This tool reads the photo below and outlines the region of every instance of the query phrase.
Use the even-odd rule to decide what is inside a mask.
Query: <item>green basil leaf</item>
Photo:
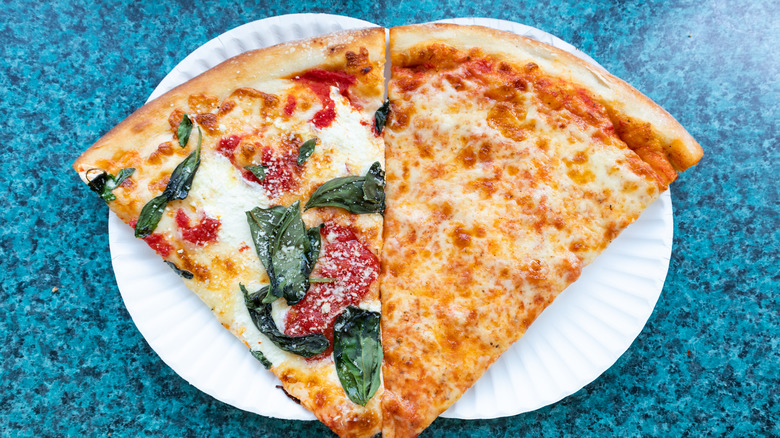
[[[185,113],[178,127],[177,134],[179,143],[182,148],[186,147],[192,130],[193,124],[187,113]]]
[[[343,208],[351,211],[350,209],[354,199],[362,200],[363,196],[363,192],[362,188],[365,178],[358,176],[349,176],[336,178],[326,182],[317,188],[305,205],[304,211],[316,207],[324,207],[329,206]]]
[[[252,239],[258,256],[272,282],[276,277],[273,266],[271,245],[275,237],[277,228],[279,227],[286,212],[285,206],[275,206],[267,209],[257,207],[246,213]],[[265,303],[271,302],[282,296],[280,295],[276,296],[272,294],[272,288],[269,287],[267,293],[264,298]]]
[[[276,284],[272,283],[271,289],[278,288],[289,305],[297,304],[304,297],[309,287],[308,279],[310,271],[306,254],[305,247],[309,242],[308,235],[301,217],[300,202],[298,200],[288,208],[273,244],[273,255],[272,260],[276,277]],[[274,291],[274,296],[280,293]]]
[[[381,165],[377,162],[372,165],[366,177],[351,176],[336,178],[326,182],[318,187],[306,204],[304,210],[319,207],[335,207],[342,208],[354,214],[373,213],[383,214],[385,209],[384,194],[384,173],[381,169]]]
[[[189,271],[178,268],[175,263],[168,261],[163,261],[170,267],[180,276],[186,279],[193,279],[194,277],[193,273]]]
[[[290,336],[279,331],[271,315],[271,304],[258,302],[260,293],[250,294],[244,286],[240,285],[248,311],[253,322],[260,332],[267,336],[276,346],[283,350],[306,357],[311,357],[321,353],[327,349],[329,345],[327,338],[323,334],[318,333],[301,336]]]
[[[298,166],[302,166],[307,159],[312,155],[316,147],[316,143],[317,137],[310,139],[305,142],[300,146],[297,161]]]
[[[259,181],[263,181],[265,177],[265,171],[267,170],[268,166],[260,165],[256,165],[258,166],[245,166],[244,168],[252,173]]]
[[[98,171],[98,175],[91,179],[88,179],[88,187],[93,191],[101,196],[105,201],[106,197],[105,193],[106,183],[111,179],[111,175],[101,169],[91,169],[86,173],[86,177],[89,178],[91,172]],[[113,199],[109,199],[111,200],[115,199],[115,196]]]
[[[288,208],[277,206],[266,209],[257,207],[247,213],[247,219],[255,248],[259,258],[263,264],[269,277],[270,285],[267,295],[263,299],[263,303],[269,303],[283,296],[289,305],[297,304],[304,297],[309,288],[308,279],[320,250],[319,227],[307,231],[301,217],[300,202],[296,202]]]
[[[88,181],[88,185],[91,190],[97,193],[107,202],[115,200],[116,196],[111,192],[126,179],[134,173],[135,169],[133,168],[126,168],[120,170],[116,177],[100,169],[92,169],[87,172],[88,177],[90,172],[96,170],[100,172],[96,177]]]
[[[112,190],[120,185],[135,172],[135,168],[125,168],[120,170],[116,177],[112,178],[114,179]]]
[[[334,360],[338,377],[349,399],[358,404],[365,406],[380,386],[380,372],[383,355],[380,337],[380,314],[352,306],[348,306],[342,314],[337,317],[334,326],[334,339],[333,344]]]
[[[196,172],[199,166],[202,141],[202,132],[199,126],[198,129],[200,135],[196,149],[175,168],[162,194],[154,198],[143,207],[138,219],[135,230],[135,237],[142,238],[151,234],[157,226],[169,201],[180,199],[185,199],[189,192]]]
[[[135,229],[135,237],[140,238],[146,237],[153,233],[159,222],[162,216],[166,206],[169,200],[164,193],[154,198],[144,206],[139,216]]]
[[[198,127],[199,137],[198,143],[196,149],[175,168],[163,193],[167,197],[169,201],[186,198],[190,189],[196,172],[199,167],[202,141],[203,136],[200,127]]]
[[[381,134],[386,122],[390,110],[389,101],[390,100],[386,100],[382,106],[375,112],[375,124],[377,132]]]
[[[311,278],[309,279],[310,283],[332,283],[337,281],[337,279],[333,278]]]
[[[266,304],[263,300],[268,294],[269,288],[270,290],[270,285],[266,285],[259,290],[255,292],[245,296],[245,302],[249,310],[254,310],[256,311],[262,307]]]
[[[363,197],[366,201],[379,206],[380,210],[379,212],[383,214],[385,207],[385,195],[384,190],[385,182],[384,178],[385,174],[382,170],[379,162],[375,162],[368,171],[363,186]]]
[[[265,357],[263,353],[259,350],[251,350],[251,354],[267,369],[269,369],[273,366],[272,362]]]
[[[306,231],[307,235],[307,240],[304,247],[304,253],[306,257],[308,265],[308,270],[310,273],[318,259],[321,248],[321,229],[322,225],[311,228]]]

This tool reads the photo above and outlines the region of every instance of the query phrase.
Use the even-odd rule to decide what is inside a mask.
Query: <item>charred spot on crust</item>
[[[297,398],[291,395],[286,391],[282,385],[276,385],[276,388],[281,389],[287,397],[291,399],[291,400],[299,405],[301,405],[301,401]]]

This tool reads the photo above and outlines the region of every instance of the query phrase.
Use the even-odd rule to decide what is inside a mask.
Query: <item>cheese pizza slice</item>
[[[99,140],[73,164],[80,176],[178,275],[211,308],[217,319],[246,345],[259,362],[278,376],[285,390],[341,437],[369,437],[381,430],[381,358],[378,281],[384,205],[384,146],[375,117],[382,104],[384,89],[385,29],[376,28],[339,33],[249,52],[230,59],[140,108]]]
[[[390,29],[392,75],[389,84],[390,113],[385,133],[387,172],[387,202],[381,283],[384,360],[383,437],[415,437],[463,394],[561,292],[579,277],[581,271],[684,170],[697,162],[703,153],[697,143],[669,114],[626,83],[568,53],[514,34],[473,26],[427,24]]]

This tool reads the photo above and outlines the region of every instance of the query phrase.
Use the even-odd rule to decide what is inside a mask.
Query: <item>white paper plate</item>
[[[566,290],[542,313],[523,338],[508,350],[464,396],[445,413],[445,417],[469,419],[508,416],[537,409],[572,394],[605,372],[627,349],[646,323],[661,292],[668,267],[672,245],[673,221],[671,198],[668,191],[633,224],[627,228],[593,264],[585,268],[580,279]],[[132,231],[111,212],[109,216],[109,240],[113,265],[119,289],[129,312],[140,332],[166,364],[197,388],[226,403],[250,412],[283,419],[314,420],[313,415],[287,398],[276,386],[280,382],[251,356],[245,346],[219,324],[208,309],[180,280],[143,241],[134,238]],[[227,32],[201,46],[175,67],[152,93],[150,100],[224,60],[245,51],[340,30],[377,26],[371,23],[347,17],[322,14],[294,14],[254,21]],[[448,21],[463,24],[480,24],[532,37],[571,52],[589,61],[594,61],[567,43],[537,29],[507,21],[479,18],[462,18]]]

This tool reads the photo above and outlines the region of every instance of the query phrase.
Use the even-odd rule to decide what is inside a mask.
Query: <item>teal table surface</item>
[[[780,8],[776,1],[731,2],[721,1],[486,2],[446,0],[247,2],[176,2],[96,1],[25,2],[4,0],[0,14],[0,204],[0,352],[0,436],[207,436],[310,437],[329,436],[328,430],[317,422],[284,421],[247,413],[220,402],[194,388],[162,362],[137,331],[122,302],[109,261],[106,205],[80,182],[69,166],[83,150],[142,103],[168,71],[195,48],[229,29],[254,20],[287,13],[317,12],[347,15],[388,26],[463,16],[496,17],[535,26],[570,42],[664,106],[703,145],[705,157],[671,186],[675,212],[674,249],[663,293],[649,321],[629,350],[598,379],[560,402],[526,414],[491,420],[438,419],[423,437],[608,436],[780,436],[780,314],[777,295],[780,288],[780,213],[778,194],[780,75]]]

